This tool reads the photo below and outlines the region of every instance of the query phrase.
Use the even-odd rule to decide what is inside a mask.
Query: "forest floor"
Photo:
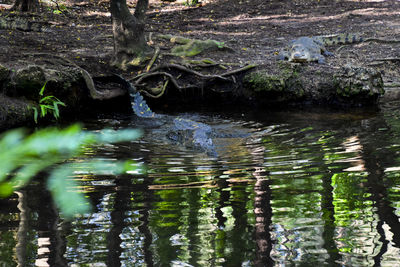
[[[225,42],[235,52],[211,52],[200,57],[210,57],[219,62],[232,63],[239,65],[251,63],[266,68],[274,68],[277,54],[290,40],[300,36],[326,35],[340,33],[350,33],[359,34],[365,38],[375,38],[392,40],[400,38],[400,0],[353,1],[347,0],[285,0],[281,1],[267,0],[203,0],[199,5],[192,7],[184,5],[187,0],[169,1],[150,0],[150,5],[146,22],[146,31],[156,34],[173,34],[198,39],[212,39]],[[53,24],[50,32],[27,32],[16,30],[0,29],[0,62],[16,61],[24,54],[41,53],[52,53],[68,58],[95,76],[116,71],[109,65],[113,50],[111,17],[108,9],[110,1],[59,0],[58,3],[66,6],[66,12],[57,15],[53,12],[55,7],[50,8],[43,6],[41,12],[30,17]],[[366,42],[355,44],[327,48],[336,55],[328,58],[326,64],[336,66],[351,64],[374,67],[384,71],[384,82],[395,89],[400,82],[400,43],[390,43]],[[5,9],[14,1],[8,0],[0,0],[0,15],[8,14]],[[135,2],[127,0],[128,4],[134,12]],[[133,77],[136,73],[125,72],[124,75]]]

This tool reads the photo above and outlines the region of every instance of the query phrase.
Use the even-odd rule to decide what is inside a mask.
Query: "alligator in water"
[[[197,122],[189,119],[180,117],[173,118],[173,124],[167,133],[167,137],[171,140],[184,145],[186,147],[204,151],[213,156],[216,156],[216,152],[213,140],[213,129],[208,125],[204,123]]]
[[[114,76],[109,78],[115,82],[117,82],[127,89],[129,94],[132,108],[136,116],[141,118],[154,119],[159,123],[163,124],[168,127],[166,137],[173,142],[181,144],[189,148],[205,152],[211,156],[217,156],[213,138],[243,138],[249,136],[249,132],[225,129],[214,129],[210,125],[192,120],[187,118],[164,115],[154,113],[147,104],[143,97],[130,82],[119,75],[115,74]]]
[[[327,51],[325,46],[331,45],[342,44],[358,43],[363,41],[362,37],[352,34],[337,34],[339,35],[325,36],[301,37],[297,39],[290,41],[288,45],[284,50],[279,53],[278,58],[280,60],[287,60],[290,62],[300,63],[307,62],[317,62],[321,64],[325,63],[325,56],[333,56],[333,53]]]

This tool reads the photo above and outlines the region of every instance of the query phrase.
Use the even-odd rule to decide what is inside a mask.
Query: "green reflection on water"
[[[206,155],[167,144],[151,144],[152,135],[143,138],[142,142],[104,148],[104,158],[116,158],[122,155],[147,165],[147,173],[116,176],[103,176],[81,175],[81,179],[95,208],[93,212],[77,218],[69,224],[62,221],[56,223],[65,239],[65,250],[62,254],[70,264],[90,265],[159,266],[187,265],[198,266],[276,266],[309,266],[313,264],[353,266],[394,266],[400,259],[400,227],[398,219],[400,214],[400,178],[399,171],[400,161],[398,133],[394,130],[376,130],[390,128],[382,118],[370,118],[359,120],[340,119],[311,121],[308,117],[299,123],[297,114],[296,120],[273,124],[265,123],[271,130],[245,141],[235,140],[229,144],[229,149],[221,148],[220,158],[210,158]],[[1,239],[1,262],[15,263],[15,251]],[[0,233],[14,247],[18,225]],[[19,220],[15,210],[11,216],[2,212],[1,221],[9,222]],[[30,216],[31,228],[39,220]],[[35,244],[38,238],[31,236],[28,243]],[[259,132],[263,129],[259,122],[256,126]],[[37,258],[36,251],[30,259]],[[50,222],[56,218],[46,217]],[[40,208],[32,207],[32,212]]]
[[[366,173],[339,173],[332,176],[332,185],[334,189],[333,194],[333,204],[335,208],[335,222],[337,226],[346,227],[350,226],[353,222],[355,220],[361,219],[364,215],[365,209],[371,206],[372,202],[367,200],[369,195],[362,186],[363,182],[365,182]]]

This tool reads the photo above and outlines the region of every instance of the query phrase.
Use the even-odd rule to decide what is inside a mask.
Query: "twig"
[[[175,36],[168,34],[164,35],[157,35],[157,37],[168,41],[174,43],[182,44],[186,44],[190,42],[192,39],[187,38],[179,36]]]
[[[196,67],[206,68],[213,67],[218,67],[225,70],[227,69],[225,66],[220,63],[214,61],[214,60],[207,58],[199,60],[186,60],[183,62],[185,66]]]
[[[379,61],[400,61],[400,58],[396,57],[392,57],[394,58],[377,58],[372,60],[370,60],[374,62]]]
[[[153,32],[150,32],[148,36],[148,38],[147,42],[151,45],[154,43],[152,39]]]
[[[377,38],[368,38],[362,41],[363,42],[371,42],[384,43],[391,44],[396,43],[400,43],[400,40],[396,40],[396,39],[389,40]]]
[[[111,34],[107,34],[109,35],[98,35],[92,38],[91,37],[91,41],[95,41],[103,39],[113,38],[113,35]]]
[[[241,72],[246,71],[253,68],[257,67],[259,65],[253,64],[249,65],[248,65],[244,67],[234,70],[221,74],[221,76],[226,77],[224,76],[228,76]]]
[[[363,40],[362,39],[361,43],[372,42],[374,42],[386,44],[393,44],[400,43],[400,40],[396,40],[396,39],[389,40],[377,38],[368,38]],[[336,53],[337,53],[345,47],[348,45],[343,45],[336,49]]]
[[[146,68],[146,72],[150,72],[149,71],[158,57],[160,53],[160,48],[157,46],[155,49],[155,50],[154,54],[152,58],[148,64]]]
[[[384,87],[393,88],[395,88],[400,87],[400,83],[384,83]]]
[[[131,82],[140,78],[143,76],[145,76],[149,74],[145,72],[143,73],[141,73],[134,77],[129,80]]]

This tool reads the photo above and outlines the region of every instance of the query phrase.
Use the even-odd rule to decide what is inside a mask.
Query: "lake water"
[[[192,114],[187,116],[216,127],[230,128],[235,131],[247,133],[248,137],[218,138],[214,140],[217,152],[214,156],[169,142],[165,137],[163,126],[149,127],[146,122],[135,120],[131,117],[102,118],[85,124],[89,130],[99,130],[105,127],[122,128],[139,126],[147,129],[141,139],[126,143],[87,148],[85,157],[99,157],[109,164],[118,159],[132,159],[147,170],[118,176],[94,176],[77,170],[77,177],[93,206],[93,211],[68,221],[64,220],[52,203],[49,193],[38,183],[17,192],[10,198],[0,201],[0,266],[254,266],[311,266],[315,264],[327,266],[400,266],[400,103],[387,105],[378,112],[353,111],[343,112],[325,112],[318,110],[290,112],[258,112],[242,114]]]

